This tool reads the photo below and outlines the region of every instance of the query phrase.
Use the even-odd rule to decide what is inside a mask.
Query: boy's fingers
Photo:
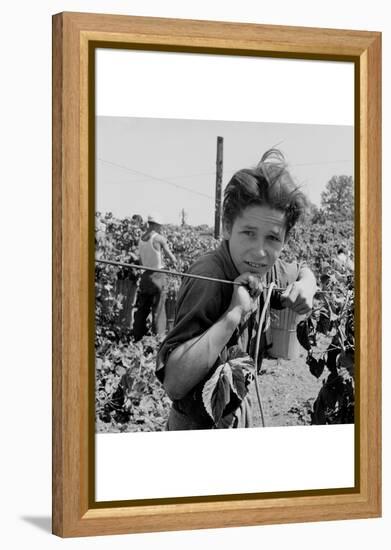
[[[252,298],[257,297],[261,292],[263,287],[261,282],[259,278],[252,274],[248,273],[245,273],[240,276],[241,280],[243,286],[247,287],[247,289],[249,292]]]
[[[243,274],[239,276],[236,280],[236,281],[240,281],[242,284],[250,286],[256,286],[260,283],[260,279],[254,275],[250,273],[243,273]]]
[[[291,283],[281,295],[284,304],[289,305],[293,305],[296,300],[298,293],[298,292],[295,288],[293,283]]]
[[[289,294],[291,290],[293,284],[291,284],[293,283],[289,284],[287,288],[281,293],[281,297],[282,297],[286,298]]]
[[[294,305],[292,309],[294,311],[298,314],[305,314],[311,311],[311,307],[304,301],[294,304]]]
[[[253,290],[259,292],[263,289],[262,284],[259,278],[255,276],[251,275],[249,279],[250,281],[250,285]]]

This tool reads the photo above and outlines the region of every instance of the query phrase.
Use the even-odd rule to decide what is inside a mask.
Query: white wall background
[[[384,152],[390,149],[389,117],[390,77],[390,25],[387,21],[387,3],[377,0],[371,2],[330,0],[319,9],[318,3],[305,0],[270,2],[255,1],[171,0],[138,0],[42,1],[38,3],[16,0],[3,5],[1,41],[0,131],[2,158],[0,165],[2,215],[1,220],[1,337],[1,408],[2,432],[0,493],[1,521],[0,540],[3,548],[37,547],[43,549],[65,547],[75,549],[81,547],[107,548],[171,549],[204,547],[318,549],[352,547],[357,550],[375,546],[381,550],[387,548],[386,534],[391,515],[389,402],[384,402],[384,510],[382,519],[256,527],[62,540],[50,535],[51,489],[51,123],[51,15],[61,11],[78,11],[294,25],[383,31]],[[384,347],[383,380],[386,395],[390,386],[389,351]],[[384,341],[390,324],[387,314],[391,292],[384,286]],[[384,249],[384,281],[390,277],[389,253]],[[389,182],[390,167],[385,153],[383,181]],[[384,185],[383,205],[390,200],[389,185]],[[384,218],[384,241],[390,230],[390,218]]]

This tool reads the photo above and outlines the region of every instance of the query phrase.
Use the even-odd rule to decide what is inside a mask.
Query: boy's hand
[[[290,284],[281,295],[281,303],[283,307],[288,307],[298,314],[306,314],[310,312],[313,306],[313,298],[317,288],[314,289],[300,280],[295,282]]]
[[[259,296],[262,291],[262,284],[259,278],[252,273],[246,272],[235,279],[235,282],[239,282],[243,285],[235,285],[231,300],[230,309],[238,308],[242,318],[254,308],[256,298]]]

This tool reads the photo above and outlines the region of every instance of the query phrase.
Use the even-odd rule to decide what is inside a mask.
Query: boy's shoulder
[[[225,273],[224,270],[224,261],[219,252],[219,248],[214,250],[206,253],[199,257],[191,266],[189,270],[189,273],[200,275],[219,276],[223,277]]]

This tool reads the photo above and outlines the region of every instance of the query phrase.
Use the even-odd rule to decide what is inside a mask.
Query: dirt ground
[[[293,360],[275,359],[264,359],[259,380],[259,386],[266,427],[274,427],[300,425],[311,425],[311,413],[312,407],[322,385],[322,381],[329,373],[326,367],[322,376],[318,380],[310,373],[309,368],[306,364],[306,351],[300,347],[299,357]],[[251,395],[253,406],[253,426],[262,426],[260,411],[256,394],[255,384],[251,384]],[[329,339],[324,337],[318,341],[317,353],[326,349]]]

